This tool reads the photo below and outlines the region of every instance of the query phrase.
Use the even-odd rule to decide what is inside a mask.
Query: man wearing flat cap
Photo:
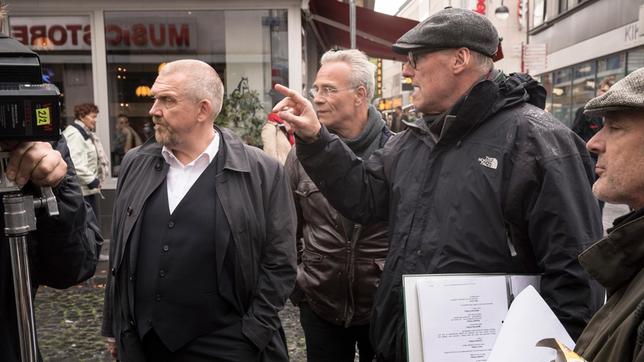
[[[354,222],[389,221],[390,248],[372,312],[371,337],[379,361],[405,361],[404,313],[401,293],[403,274],[443,273],[533,273],[541,275],[541,294],[575,339],[604,299],[601,290],[582,269],[576,256],[602,234],[599,209],[591,191],[593,176],[592,162],[582,140],[544,110],[546,90],[529,76],[521,74],[506,75],[492,66],[499,42],[497,31],[488,19],[469,10],[448,8],[433,15],[405,34],[392,46],[395,52],[409,55],[402,73],[413,80],[413,106],[427,116],[390,138],[384,147],[365,160],[357,157],[318,121],[309,102],[295,92],[279,85],[275,87],[287,97],[274,108],[293,128],[298,136],[297,155],[307,172],[333,206]]]
[[[644,361],[644,255],[644,68],[640,68],[615,84],[608,92],[589,101],[585,107],[586,115],[604,117],[604,127],[588,141],[587,148],[599,156],[596,167],[598,178],[593,187],[594,194],[602,201],[627,205],[634,211],[615,220],[613,227],[608,230],[608,235],[582,253],[579,259],[585,270],[608,290],[608,301],[596,314],[581,335],[576,346],[576,351],[589,361]]]

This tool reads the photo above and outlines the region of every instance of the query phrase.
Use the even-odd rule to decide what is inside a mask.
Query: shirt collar
[[[162,155],[165,160],[170,166],[179,167],[188,167],[193,166],[200,160],[205,158],[208,164],[210,164],[216,155],[219,149],[220,137],[219,132],[215,131],[213,139],[203,152],[192,161],[188,164],[184,165],[179,161],[170,149],[163,145],[162,151]]]

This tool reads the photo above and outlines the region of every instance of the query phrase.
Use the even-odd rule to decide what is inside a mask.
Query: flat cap
[[[591,116],[602,116],[609,112],[615,111],[640,110],[644,111],[644,68],[639,68],[624,78],[617,82],[604,94],[590,100],[585,106],[584,113]]]
[[[392,47],[393,51],[400,54],[406,54],[410,51],[417,50],[434,50],[449,49],[465,47],[491,57],[496,54],[499,43],[499,37],[497,31],[493,25],[486,17],[471,10],[456,8],[446,8],[432,15],[400,37]]]

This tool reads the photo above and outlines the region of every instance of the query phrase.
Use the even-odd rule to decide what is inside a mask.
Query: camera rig
[[[60,93],[53,84],[43,84],[40,60],[37,54],[15,40],[0,33],[0,145],[26,141],[56,141],[60,136]],[[7,178],[6,169],[9,159],[9,152],[0,152],[0,194],[2,198],[4,214],[5,232],[10,248],[21,355],[21,362],[37,362],[36,336],[27,245],[27,234],[36,229],[35,209],[46,208],[50,216],[58,214],[57,202],[50,187],[41,187],[41,197],[21,194],[21,189]]]

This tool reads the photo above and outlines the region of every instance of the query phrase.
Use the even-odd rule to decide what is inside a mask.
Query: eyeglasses
[[[407,55],[408,61],[412,69],[416,70],[417,68],[417,64],[420,57],[431,52],[435,52],[441,49],[434,49],[432,50],[422,50],[414,52],[415,51],[409,51]]]
[[[349,90],[353,90],[359,87],[353,87],[341,89],[338,89],[334,87],[328,86],[324,86],[320,88],[314,87],[310,89],[309,90],[309,95],[312,99],[318,96],[326,98],[330,95],[333,95],[341,91]]]

